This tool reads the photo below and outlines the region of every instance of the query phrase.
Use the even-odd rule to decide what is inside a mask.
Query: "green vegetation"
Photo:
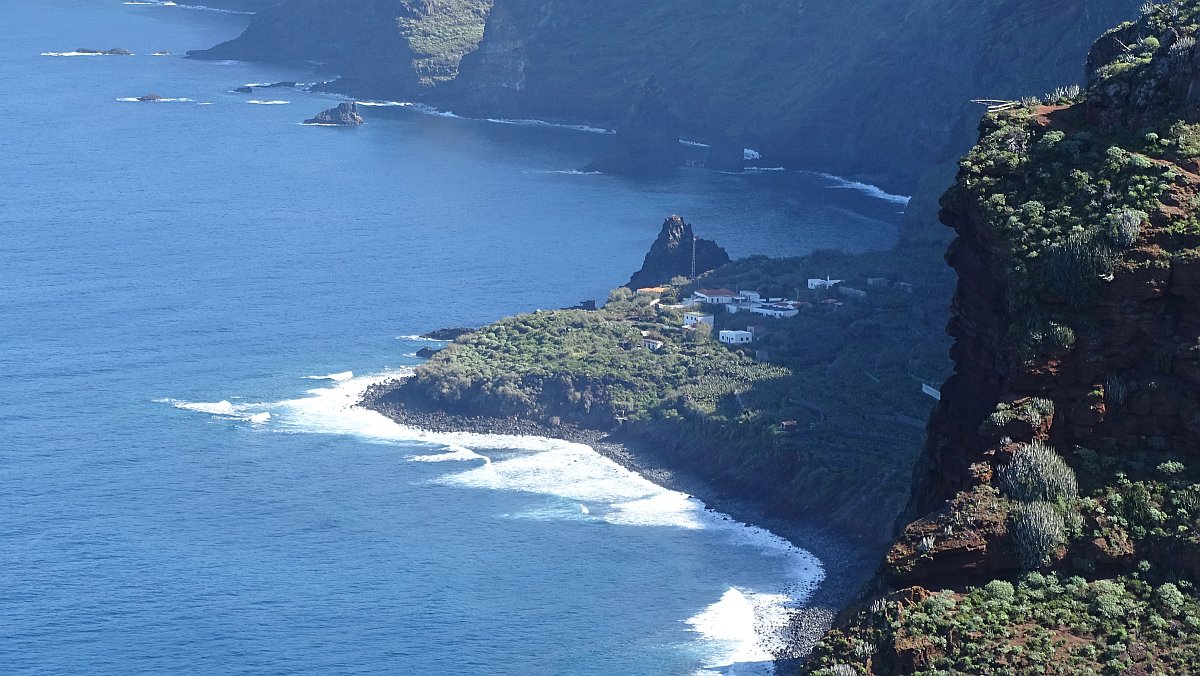
[[[455,0],[451,2],[430,3],[426,0],[401,0],[407,13],[396,19],[399,29],[417,58],[413,59],[413,67],[422,85],[427,87],[456,78],[462,58],[475,49],[483,38],[486,21],[494,0]]]
[[[890,673],[893,667],[904,673],[937,675],[959,673],[1050,674],[1195,673],[1200,670],[1200,607],[1192,583],[1159,574],[1145,565],[1142,570],[1110,580],[1088,581],[1082,577],[1030,572],[1014,583],[998,579],[960,593],[945,590],[912,604],[885,600],[855,614],[854,631],[835,630],[825,639],[811,666],[816,674],[868,673],[868,660],[874,673]]]
[[[412,397],[452,412],[518,416],[552,424],[563,422],[605,430],[621,425],[626,432],[647,438],[685,464],[706,466],[706,475],[764,495],[772,507],[797,514],[820,509],[845,525],[872,538],[886,538],[892,519],[906,501],[912,466],[924,437],[922,428],[935,401],[921,393],[922,382],[937,386],[947,376],[947,339],[941,337],[950,275],[932,265],[940,249],[934,245],[857,256],[823,251],[801,259],[752,258],[734,262],[695,281],[676,279],[662,302],[618,288],[599,311],[566,310],[528,314],[506,319],[463,337],[421,367],[405,388]],[[739,350],[716,342],[716,333],[682,331],[684,309],[668,306],[700,286],[757,290],[765,296],[798,297],[812,304],[795,318],[777,319],[715,309],[715,330],[756,328],[756,342]],[[869,292],[863,300],[807,289],[807,279],[833,274]],[[914,284],[912,293],[888,285],[868,286],[866,277],[885,276]],[[640,349],[643,335],[664,342],[660,350]],[[929,260],[923,275],[906,274],[916,260]],[[872,477],[869,495],[861,489],[864,475]],[[870,500],[870,516],[864,518],[861,505]]]

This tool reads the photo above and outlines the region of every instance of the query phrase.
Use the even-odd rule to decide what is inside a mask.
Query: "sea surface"
[[[338,100],[289,88],[232,94],[242,84],[324,79],[308,67],[186,60],[179,55],[235,36],[249,19],[239,14],[116,0],[0,0],[0,346],[0,672],[7,674],[150,673],[643,674],[768,673],[772,631],[824,576],[820,560],[779,538],[705,509],[698,500],[657,487],[581,446],[541,439],[422,434],[350,406],[373,379],[414,367],[421,332],[602,297],[637,268],[667,214],[679,213],[734,254],[797,255],[819,247],[882,248],[894,241],[902,199],[832,177],[777,170],[734,176],[689,169],[656,183],[576,172],[610,143],[612,135],[536,124],[475,121],[401,105],[368,107],[361,129],[329,129],[298,124]],[[81,56],[77,48],[128,48],[135,56]],[[131,101],[150,92],[165,101]]]

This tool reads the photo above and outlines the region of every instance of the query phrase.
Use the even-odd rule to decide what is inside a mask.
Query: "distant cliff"
[[[244,35],[210,49],[189,52],[191,58],[320,63],[331,73],[340,75],[339,90],[364,97],[418,97],[436,85],[456,77],[461,56],[475,49],[483,35],[484,23],[491,7],[491,0],[450,0],[442,3],[425,0],[361,0],[355,3],[331,3],[324,0],[291,0],[286,2],[256,3],[258,11]]]
[[[981,125],[979,143],[963,158],[956,185],[943,197],[941,219],[957,233],[946,257],[959,276],[949,327],[955,370],[933,415],[906,527],[889,552],[873,596],[848,614],[819,650],[809,670],[852,667],[855,673],[893,674],[938,670],[969,672],[1003,665],[1014,673],[1193,673],[1200,655],[1200,601],[1193,586],[1200,577],[1200,246],[1200,49],[1200,1],[1147,5],[1144,17],[1106,33],[1092,48],[1086,89],[1070,89],[990,115]]]
[[[382,0],[365,0],[351,4],[296,0],[262,11],[243,37],[199,54],[204,57],[326,62],[345,92],[382,98],[422,97],[458,112],[590,122],[611,128],[621,124],[642,83],[653,75],[674,105],[682,133],[726,146],[748,146],[767,153],[773,162],[824,168],[831,171],[870,175],[899,189],[911,189],[927,168],[952,159],[966,149],[981,108],[967,102],[974,97],[1013,98],[1082,80],[1081,64],[1092,36],[1136,11],[1138,0],[999,0],[987,3],[960,3],[943,0],[915,3],[864,2],[836,3],[627,0],[599,3],[558,0],[495,0]]]

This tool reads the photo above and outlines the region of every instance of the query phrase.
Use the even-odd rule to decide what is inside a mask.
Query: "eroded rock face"
[[[665,92],[655,78],[651,77],[641,85],[632,105],[618,128],[612,149],[607,154],[588,165],[587,170],[611,173],[641,175],[662,173],[678,167],[682,162],[682,153],[679,141],[681,122]]]
[[[339,104],[336,108],[325,110],[313,118],[306,120],[304,124],[346,126],[360,126],[364,121],[358,111],[356,103],[352,102]]]
[[[692,227],[676,214],[666,219],[658,237],[647,254],[642,268],[633,275],[626,286],[633,289],[655,286],[669,282],[673,277],[690,275],[692,271],[693,240],[695,236]],[[726,251],[712,240],[695,239],[696,274],[699,275],[729,263],[730,259]]]

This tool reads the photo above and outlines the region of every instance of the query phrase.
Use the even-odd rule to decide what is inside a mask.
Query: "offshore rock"
[[[356,103],[352,102],[339,104],[336,108],[326,110],[316,116],[305,121],[304,124],[347,126],[360,126],[364,121],[358,111]]]
[[[661,232],[646,255],[642,268],[633,275],[626,286],[633,289],[655,286],[669,282],[673,277],[690,275],[692,271],[693,240],[695,236],[691,225],[685,222],[680,216],[672,215],[664,222]],[[731,262],[727,252],[713,240],[695,239],[695,273],[699,275]]]

